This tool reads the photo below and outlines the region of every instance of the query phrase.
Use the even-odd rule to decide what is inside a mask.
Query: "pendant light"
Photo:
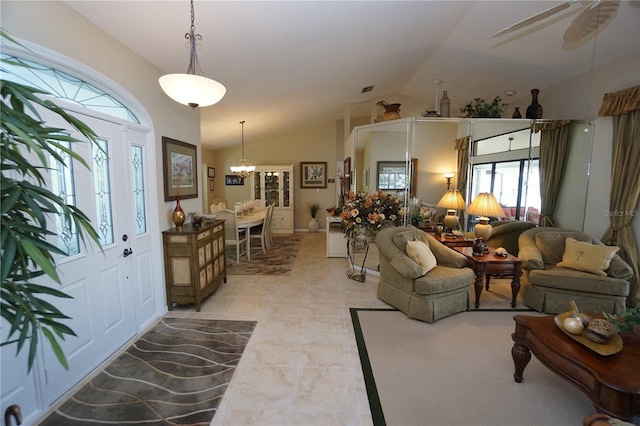
[[[255,170],[255,166],[246,166],[246,160],[244,154],[244,126],[245,120],[239,122],[242,127],[242,138],[241,142],[242,150],[242,154],[240,164],[239,166],[231,166],[230,168],[232,173],[237,176],[244,178],[246,178],[252,174]]]
[[[207,78],[202,75],[196,75],[196,67],[203,73],[198,61],[196,50],[196,42],[202,39],[201,35],[195,33],[193,0],[191,0],[191,23],[190,32],[185,34],[185,38],[190,41],[190,60],[186,74],[175,73],[165,75],[159,78],[159,83],[163,91],[176,102],[189,106],[193,108],[210,106],[220,101],[226,93],[226,88],[220,83],[214,80]]]

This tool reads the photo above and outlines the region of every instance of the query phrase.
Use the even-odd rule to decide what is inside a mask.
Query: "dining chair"
[[[261,246],[263,253],[266,253],[266,251],[269,247],[268,242],[268,238],[270,214],[273,209],[273,205],[269,205],[266,209],[265,213],[265,217],[264,221],[262,225],[251,228],[249,236],[251,241],[253,239],[260,240]],[[248,243],[251,249],[251,242]]]
[[[215,213],[217,214],[217,219],[224,220],[225,232],[225,246],[235,246],[236,254],[236,263],[239,263],[241,255],[246,254],[247,259],[250,260],[249,238],[247,229],[243,228],[239,229],[237,225],[237,214],[235,211],[227,209],[223,209]],[[242,251],[242,245],[246,248]]]
[[[226,209],[227,209],[226,201],[224,199],[220,198],[215,198],[212,202],[211,206],[210,207],[210,213],[216,213],[221,210]]]
[[[267,229],[266,230],[266,246],[268,250],[271,246],[273,242],[271,228],[272,230],[272,225],[274,210],[277,204],[278,203],[274,203],[269,205],[270,209],[266,213],[265,217],[265,221],[264,223]]]

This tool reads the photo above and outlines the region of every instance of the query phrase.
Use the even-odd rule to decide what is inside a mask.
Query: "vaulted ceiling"
[[[245,131],[251,140],[277,135],[316,123],[343,118],[345,106],[350,105],[352,116],[368,116],[372,102],[382,99],[393,102],[393,95],[400,95],[424,104],[424,109],[433,109],[435,102],[435,80],[443,80],[438,89],[450,91],[452,115],[457,115],[460,108],[476,96],[489,100],[510,90],[524,96],[533,87],[543,89],[585,72],[599,65],[640,50],[640,1],[623,1],[611,20],[580,42],[564,43],[563,34],[571,23],[592,1],[577,2],[555,15],[515,32],[493,38],[495,32],[564,1],[215,1],[195,0],[195,29],[202,37],[197,54],[204,74],[224,84],[228,92],[220,103],[201,109],[203,146],[215,149],[240,143],[240,120],[246,120]],[[190,1],[99,1],[66,1],[70,6],[164,72],[185,72],[188,62],[188,46],[184,36],[190,25]],[[374,85],[374,91],[363,94],[361,88]]]

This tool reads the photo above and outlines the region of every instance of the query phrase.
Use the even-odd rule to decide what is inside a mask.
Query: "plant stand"
[[[347,255],[351,265],[351,269],[347,270],[346,274],[348,278],[361,282],[365,282],[366,273],[366,269],[365,265],[369,249],[370,243],[369,238],[350,238],[347,243]],[[359,273],[357,270],[356,258],[362,258]]]

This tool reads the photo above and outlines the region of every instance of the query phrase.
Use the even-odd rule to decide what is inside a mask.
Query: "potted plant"
[[[319,223],[317,219],[316,220],[316,216],[320,208],[319,204],[317,203],[313,203],[309,204],[307,211],[308,210],[312,218],[308,225],[309,232],[317,232],[319,228]]]
[[[491,103],[487,103],[484,99],[476,98],[471,102],[467,104],[460,110],[464,115],[465,117],[474,118],[500,118],[502,113],[504,112],[508,104],[504,103],[501,103],[501,96],[496,96]]]
[[[92,143],[96,141],[97,136],[87,125],[42,96],[48,94],[40,90],[4,79],[0,81],[1,107],[0,177],[2,214],[0,218],[2,258],[0,273],[2,277],[0,304],[2,316],[11,326],[1,345],[16,344],[19,353],[28,341],[28,369],[32,368],[42,335],[49,342],[57,358],[63,367],[68,368],[67,360],[58,340],[75,334],[64,322],[67,316],[54,306],[56,298],[71,298],[65,293],[52,287],[36,284],[39,277],[48,276],[57,283],[61,283],[56,267],[56,255],[67,254],[49,240],[54,234],[48,226],[52,217],[57,216],[68,227],[77,229],[83,240],[87,236],[100,247],[99,238],[88,217],[73,205],[67,204],[66,199],[46,187],[43,174],[48,172],[48,157],[63,161],[62,153],[88,167],[87,163],[74,151],[74,145],[83,142],[71,136],[62,129],[48,126],[36,112],[36,106],[55,113]],[[22,156],[26,152],[36,153],[39,160],[27,159]],[[0,31],[0,37],[16,42],[4,32]],[[3,57],[2,62],[11,60]]]
[[[625,331],[635,334],[634,331],[635,328],[640,325],[640,306],[629,309],[618,316],[603,312],[604,317],[612,324],[616,332]]]

